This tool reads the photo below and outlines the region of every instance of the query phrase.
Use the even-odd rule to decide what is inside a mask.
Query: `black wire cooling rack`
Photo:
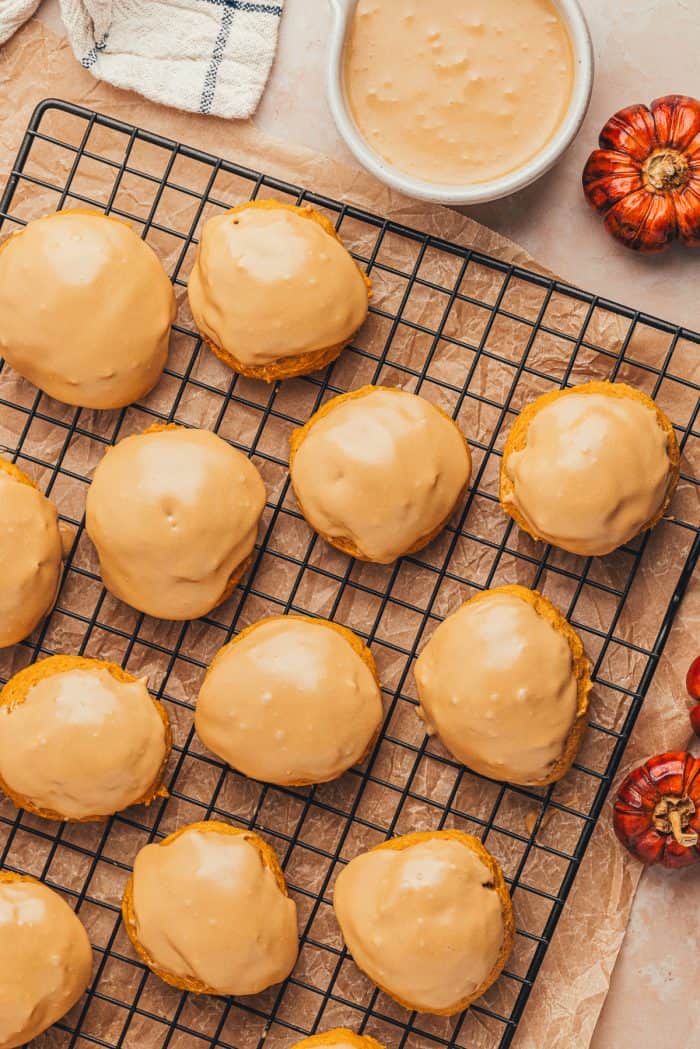
[[[174,722],[175,747],[169,775],[170,799],[94,825],[50,824],[4,804],[0,808],[0,860],[9,869],[34,874],[65,894],[86,924],[95,948],[96,971],[88,994],[62,1023],[34,1044],[44,1046],[169,1047],[284,1048],[305,1035],[342,1024],[373,1034],[391,1047],[443,1045],[477,1049],[504,1049],[511,1043],[700,551],[698,507],[700,336],[538,275],[65,102],[46,100],[34,113],[0,204],[3,235],[41,213],[65,207],[97,208],[128,219],[157,250],[171,272],[180,305],[167,374],[144,403],[116,413],[73,409],[44,397],[4,366],[0,372],[0,443],[57,503],[72,543],[57,608],[33,638],[0,655],[1,679],[40,656],[63,651],[109,656],[144,673]],[[120,605],[103,591],[81,517],[88,478],[108,444],[156,420],[208,426],[250,454],[264,475],[270,495],[254,567],[230,600],[204,620],[182,624],[155,622]],[[492,782],[463,769],[424,734],[416,717],[411,665],[420,646],[443,616],[477,590],[510,581],[537,587],[554,599],[581,634],[596,671],[591,723],[578,761],[564,781],[541,791]],[[358,974],[343,948],[329,907],[333,877],[348,858],[395,833],[452,826],[478,834],[501,862],[512,892],[518,928],[514,952],[499,982],[464,1015],[449,1019],[407,1014]],[[257,195],[313,204],[330,217],[375,284],[370,320],[340,360],[318,375],[270,386],[235,377],[206,350],[192,329],[183,294],[198,229],[207,215]],[[192,732],[192,706],[203,672],[219,645],[260,615],[292,611],[338,619],[371,644],[385,684],[385,729],[368,763],[335,783],[308,789],[283,789],[246,781],[202,751]],[[683,474],[669,517],[649,535],[605,559],[581,559],[532,542],[499,510],[496,479],[503,439],[517,411],[538,392],[593,378],[622,378],[648,391],[671,414],[683,451]],[[451,412],[470,439],[475,461],[473,486],[458,517],[427,550],[389,567],[357,564],[318,541],[304,525],[289,490],[285,447],[288,434],[328,397],[368,381],[419,391]],[[183,995],[158,982],[135,958],[119,922],[119,897],[137,848],[186,822],[218,817],[259,830],[278,851],[300,911],[301,951],[294,975],[282,985],[251,999],[219,1000]],[[651,575],[666,597],[661,607],[645,599]]]

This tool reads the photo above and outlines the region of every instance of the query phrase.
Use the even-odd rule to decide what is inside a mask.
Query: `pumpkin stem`
[[[689,166],[686,156],[677,150],[667,149],[662,149],[651,154],[644,164],[643,172],[647,182],[655,192],[668,192],[679,189],[687,184],[689,176]]]
[[[673,796],[669,795],[662,798],[655,807],[653,819],[655,829],[663,834],[672,834],[677,843],[683,847],[691,848],[699,844],[700,836],[696,832],[687,830],[691,819],[695,814],[696,808],[692,799],[688,796]]]

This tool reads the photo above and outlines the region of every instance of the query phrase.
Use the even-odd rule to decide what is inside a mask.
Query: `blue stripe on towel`
[[[199,109],[203,113],[210,113],[215,95],[218,72],[229,37],[234,15],[234,10],[232,6],[227,4],[224,9],[218,33],[213,48],[211,60],[205,76]]]
[[[216,92],[218,73],[229,38],[235,11],[241,11],[251,13],[267,13],[280,17],[283,9],[280,5],[268,6],[261,3],[244,0],[203,0],[224,8],[218,33],[213,48],[211,60],[205,76],[199,108],[201,113],[210,113]]]
[[[282,13],[282,5],[277,5],[269,6],[265,4],[257,2],[249,2],[249,0],[203,0],[203,2],[211,3],[215,5],[227,7],[235,11],[237,10],[252,13],[268,13],[279,17]]]

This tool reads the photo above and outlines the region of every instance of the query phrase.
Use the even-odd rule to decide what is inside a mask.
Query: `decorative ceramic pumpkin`
[[[689,696],[695,701],[695,705],[690,712],[690,719],[693,730],[698,737],[700,737],[700,656],[694,659],[689,668],[686,678],[686,686]]]
[[[621,785],[614,805],[613,818],[615,834],[631,853],[646,864],[658,863],[667,868],[681,868],[700,861],[700,760],[685,752],[670,752],[650,758],[645,764],[631,772]]]
[[[605,125],[600,135],[599,146],[588,159],[583,174],[583,188],[588,202],[604,217],[607,230],[625,246],[643,253],[663,251],[675,238],[690,247],[700,247],[700,101],[685,95],[670,95],[653,101],[651,106],[633,105],[616,113]]]

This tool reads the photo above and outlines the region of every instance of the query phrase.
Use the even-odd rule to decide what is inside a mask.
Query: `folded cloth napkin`
[[[181,109],[243,119],[253,114],[262,95],[274,57],[284,0],[103,0],[60,0],[61,12],[73,50],[83,66],[97,78],[140,93],[157,102]],[[0,0],[0,44],[37,8],[37,0]]]
[[[10,38],[33,13],[38,7],[41,0],[0,0],[0,45]]]

